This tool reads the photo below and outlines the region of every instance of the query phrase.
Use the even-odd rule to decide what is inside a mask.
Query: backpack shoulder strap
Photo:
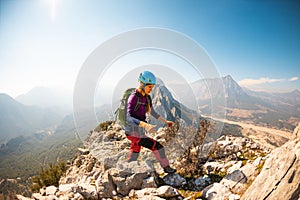
[[[137,98],[137,102],[134,109],[134,112],[136,112],[140,104],[140,95],[136,93],[138,92],[134,91],[133,93]]]

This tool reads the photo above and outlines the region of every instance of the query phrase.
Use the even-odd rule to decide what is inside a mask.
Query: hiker
[[[173,121],[168,121],[155,112],[155,111],[152,107],[152,102],[150,96],[152,90],[156,83],[156,79],[153,73],[148,71],[144,71],[139,76],[138,80],[140,84],[138,88],[129,97],[127,105],[127,123],[125,129],[126,136],[131,142],[130,152],[128,161],[137,161],[138,157],[141,147],[145,147],[151,150],[154,154],[159,163],[166,173],[174,173],[177,171],[169,166],[169,162],[165,154],[164,147],[157,141],[145,135],[145,130],[149,133],[154,133],[156,125],[149,124],[146,120],[146,114],[149,113],[155,118],[169,126],[169,127],[173,125]]]

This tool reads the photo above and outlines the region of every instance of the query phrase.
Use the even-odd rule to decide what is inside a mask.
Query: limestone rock
[[[46,195],[54,195],[58,190],[58,188],[54,186],[49,186],[47,187],[46,188]]]
[[[89,154],[89,150],[88,149],[78,148],[78,150],[81,155],[85,155]]]
[[[239,170],[242,166],[242,161],[240,161],[230,167],[227,171],[228,174],[232,173],[237,170]]]
[[[283,199],[299,199],[300,191],[299,183],[300,177],[300,139],[295,139],[295,140],[288,142],[281,147],[274,149],[268,157],[262,170],[250,187],[244,194],[241,198],[245,200],[264,199],[272,200]]]
[[[187,182],[183,177],[178,174],[170,174],[166,175],[163,179],[163,180],[165,183],[165,184],[175,187],[181,187],[187,183]]]
[[[112,197],[118,193],[124,196],[128,195],[131,189],[137,190],[141,189],[143,184],[144,180],[150,177],[152,170],[147,164],[143,162],[139,162],[135,161],[130,163],[126,162],[118,165],[118,168],[112,168],[108,170],[104,173],[104,177],[100,177],[97,182],[97,186],[99,189],[101,197]]]
[[[157,191],[157,195],[160,197],[164,198],[168,198],[180,196],[180,195],[177,190],[177,189],[174,188],[170,186],[162,186],[158,188]]]
[[[73,183],[71,184],[60,184],[58,189],[59,189],[60,192],[65,193],[76,192],[74,193],[78,192],[77,189],[78,185],[77,185]]]
[[[208,173],[215,172],[213,171],[218,171],[223,168],[224,164],[217,162],[208,162],[204,164],[203,167],[205,172]]]
[[[103,176],[99,176],[97,180],[96,181],[96,185],[97,191],[100,197],[103,198],[109,198],[115,195],[116,195],[116,190],[114,182],[113,184],[112,176],[108,173],[110,172],[106,171]]]
[[[154,177],[152,175],[151,177],[144,179],[142,184],[142,188],[157,188],[157,184]]]
[[[232,194],[229,189],[222,184],[218,183],[215,183],[205,188],[203,191],[202,197],[208,200],[213,200],[226,199],[226,198],[228,199],[231,194],[232,196]]]
[[[165,199],[157,196],[158,195],[157,190],[156,188],[143,188],[145,189],[137,190],[131,190],[128,196],[131,199],[140,199],[149,200],[147,199],[156,200],[163,200]]]
[[[39,193],[33,193],[32,196],[33,199],[43,199],[43,196]]]

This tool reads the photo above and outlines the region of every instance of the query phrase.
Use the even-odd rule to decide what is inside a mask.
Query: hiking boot
[[[167,173],[172,174],[176,172],[176,169],[171,168],[169,165],[163,168],[165,173]]]

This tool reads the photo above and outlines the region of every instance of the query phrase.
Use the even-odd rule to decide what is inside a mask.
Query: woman
[[[137,160],[141,147],[145,147],[151,150],[154,154],[159,163],[166,173],[174,173],[177,171],[170,167],[168,159],[166,157],[164,147],[157,141],[145,135],[145,130],[149,133],[155,132],[156,125],[152,125],[146,122],[146,114],[149,113],[155,118],[169,126],[173,126],[173,122],[166,120],[159,115],[155,111],[152,107],[152,102],[150,96],[152,90],[156,83],[156,78],[150,71],[145,71],[140,74],[139,79],[140,84],[133,94],[131,94],[128,100],[127,107],[127,125],[125,128],[126,137],[131,141],[131,144],[129,157],[129,161],[133,161]]]

